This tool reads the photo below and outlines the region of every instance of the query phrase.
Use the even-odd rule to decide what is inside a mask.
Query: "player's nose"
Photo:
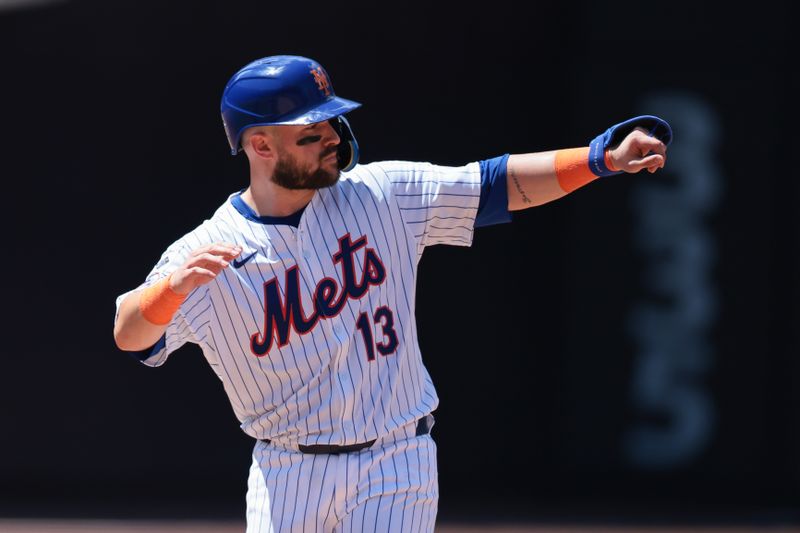
[[[324,130],[323,139],[325,146],[334,145],[338,145],[341,140],[336,128],[334,128],[330,121],[325,121],[324,126]]]

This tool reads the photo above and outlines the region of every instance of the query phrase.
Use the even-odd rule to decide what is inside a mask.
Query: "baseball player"
[[[197,343],[223,385],[243,431],[255,439],[247,496],[247,533],[287,531],[433,531],[438,501],[436,446],[430,435],[438,397],[420,356],[415,319],[415,289],[418,263],[426,247],[437,244],[470,246],[475,227],[510,221],[510,212],[553,201],[603,175],[663,168],[672,134],[667,122],[652,116],[637,117],[610,128],[584,148],[498,157],[457,167],[398,161],[358,164],[358,145],[344,114],[361,105],[335,95],[328,73],[316,61],[298,56],[270,56],[248,64],[231,77],[222,95],[221,115],[233,155],[243,151],[250,162],[250,187],[229,196],[212,216],[169,246],[140,287],[118,297],[114,334],[119,349],[134,352],[145,365],[158,366],[186,342]]]

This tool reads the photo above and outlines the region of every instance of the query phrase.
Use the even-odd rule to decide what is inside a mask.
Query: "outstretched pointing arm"
[[[636,173],[646,168],[651,173],[665,166],[667,145],[671,142],[672,132],[667,123],[656,117],[645,116],[635,118],[612,127],[593,141],[589,147],[553,151],[510,155],[507,166],[508,211],[520,210],[550,202],[566,195],[600,177],[624,172]]]

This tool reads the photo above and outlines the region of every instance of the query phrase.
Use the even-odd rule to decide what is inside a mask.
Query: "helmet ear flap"
[[[337,154],[339,168],[342,172],[346,172],[355,167],[358,162],[359,156],[359,150],[357,142],[347,119],[343,116],[338,116],[328,121],[340,137]]]

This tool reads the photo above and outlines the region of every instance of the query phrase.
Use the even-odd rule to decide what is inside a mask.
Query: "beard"
[[[331,154],[336,152],[337,148],[334,146],[324,152],[320,155],[320,165],[315,171],[311,172],[301,168],[296,159],[292,155],[283,154],[279,159],[274,169],[272,177],[272,181],[278,185],[287,189],[295,190],[308,189],[320,189],[329,187],[336,183],[340,176],[340,171],[338,167],[333,171],[329,171],[322,167],[322,160]]]

